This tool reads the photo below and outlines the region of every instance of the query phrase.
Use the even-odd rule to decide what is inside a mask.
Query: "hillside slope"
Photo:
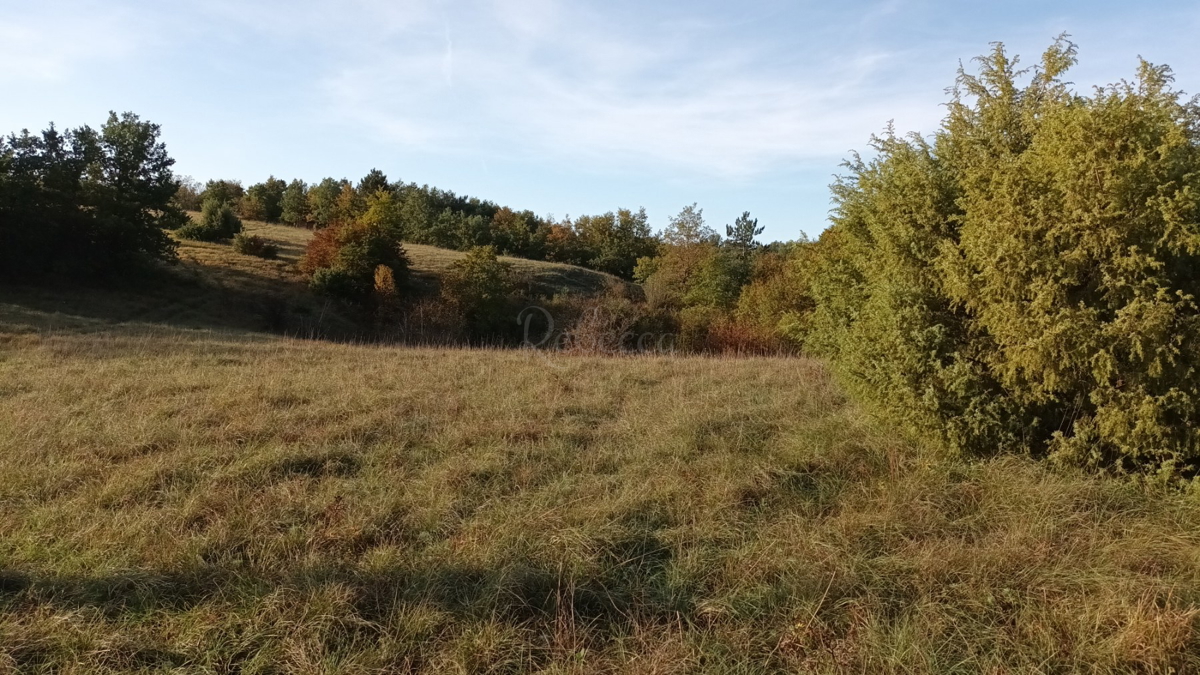
[[[184,328],[202,328],[336,338],[352,338],[362,330],[335,304],[313,294],[290,260],[271,261],[234,253],[229,245],[184,241],[178,246],[179,262],[162,267],[148,277],[118,279],[102,284],[72,284],[16,287],[0,285],[0,304],[33,311],[39,316],[38,325],[78,325],[82,319],[98,327],[116,324],[152,324]]]
[[[266,260],[234,252],[229,244],[179,240],[179,263],[165,268],[149,283],[139,279],[126,285],[54,287],[0,287],[0,302],[40,312],[39,325],[76,324],[84,317],[98,326],[119,323],[150,323],[185,328],[210,328],[338,339],[359,339],[364,330],[347,309],[312,293],[296,265],[313,233],[306,229],[248,221],[244,231],[266,238],[281,247],[278,260]],[[609,275],[570,265],[503,257],[538,292],[549,294],[598,292],[611,283],[625,283]],[[423,245],[407,245],[414,275],[408,292],[417,296],[435,293],[440,279],[454,262],[466,254]]]
[[[1192,672],[1200,666],[1196,621],[1200,587],[1200,501],[1115,480],[1057,474],[1019,457],[968,463],[906,446],[847,402],[821,365],[804,359],[598,358],[351,345],[137,325],[97,330],[86,322],[47,333],[37,310],[10,307],[0,318],[0,668],[21,672],[464,673],[1081,672]]]
[[[515,272],[530,279],[537,289],[547,294],[564,293],[590,293],[603,290],[607,284],[624,282],[612,275],[572,265],[502,256],[501,260],[512,265]],[[427,291],[436,286],[438,280],[454,262],[465,257],[466,253],[419,244],[406,243],[405,248],[411,263],[411,269],[417,284]],[[244,225],[246,233],[258,235],[278,243],[281,247],[280,259],[292,263],[299,261],[312,234],[310,230],[275,224],[247,221]]]

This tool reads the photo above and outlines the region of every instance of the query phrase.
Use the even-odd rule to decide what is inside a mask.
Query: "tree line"
[[[763,306],[761,288],[788,271],[783,262],[798,243],[762,245],[758,240],[764,229],[748,212],[724,228],[724,235],[707,225],[698,204],[687,206],[659,233],[652,232],[645,210],[620,209],[605,214],[558,221],[430,187],[392,181],[375,169],[358,181],[326,179],[314,185],[272,178],[244,189],[238,181],[183,182],[178,201],[186,207],[202,209],[199,221],[181,231],[182,236],[214,240],[230,239],[241,230],[239,217],[315,229],[315,234],[300,265],[316,292],[351,303],[373,315],[395,316],[409,299],[405,294],[409,263],[404,244],[427,244],[471,253],[443,284],[443,315],[452,314],[464,324],[451,332],[472,342],[509,343],[517,336],[510,317],[536,295],[498,259],[501,255],[572,264],[608,273],[640,285],[637,323],[679,336],[679,347],[691,351],[781,351],[789,348],[760,317],[776,309]],[[265,245],[240,237],[233,245],[245,249]],[[580,309],[565,301],[557,309],[576,316]]]
[[[703,211],[694,204],[683,209],[660,234],[650,235],[644,210],[628,210],[551,225],[550,233],[560,228],[580,240],[595,241],[593,267],[616,273],[634,284],[612,284],[617,300],[626,299],[628,287],[636,287],[637,308],[625,306],[624,313],[638,315],[637,323],[682,336],[682,347],[691,351],[734,349],[779,351],[787,346],[757,323],[744,321],[739,307],[746,292],[785,272],[782,262],[791,244],[762,245],[756,240],[764,230],[748,212],[726,227],[724,237],[704,223]],[[405,296],[409,262],[404,244],[423,241],[413,235],[394,190],[376,190],[357,211],[339,217],[316,231],[299,266],[316,292],[351,303],[377,316],[395,316],[415,298]],[[528,283],[523,283],[499,257],[508,251],[491,243],[466,246],[467,256],[442,283],[442,306],[464,322],[454,333],[473,342],[510,343],[517,337],[512,318],[527,302],[555,300],[538,294]],[[577,299],[558,298],[560,311],[578,316]],[[205,227],[217,202],[209,198],[198,226]],[[513,212],[500,208],[495,215],[502,217]],[[564,262],[571,257],[547,256]]]
[[[345,179],[326,178],[312,185],[300,180],[286,181],[272,177],[245,189],[237,180],[212,180],[203,185],[191,180],[182,181],[177,202],[186,210],[201,211],[207,202],[228,204],[242,219],[279,223],[318,230],[359,220],[368,214],[405,241],[462,251],[488,245],[503,255],[571,264],[631,279],[637,259],[653,252],[657,242],[644,210],[620,209],[600,215],[557,220],[525,210],[518,211],[489,201],[415,183],[391,182],[385,174],[375,168],[356,183]]]
[[[175,243],[166,232],[188,224],[188,217],[175,201],[179,185],[171,169],[174,163],[159,140],[160,128],[129,113],[119,116],[113,113],[98,131],[87,126],[61,131],[52,126],[37,135],[26,131],[0,139],[0,277],[12,281],[63,277],[90,278],[126,274],[174,256]]]

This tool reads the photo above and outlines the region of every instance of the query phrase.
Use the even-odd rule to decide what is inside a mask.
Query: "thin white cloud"
[[[699,31],[676,30],[651,39],[643,33],[611,22],[587,5],[540,0],[533,5],[519,5],[513,0],[493,0],[459,12],[453,30],[463,35],[452,48],[447,36],[441,68],[434,66],[432,45],[420,39],[420,27],[405,39],[352,56],[361,60],[326,79],[332,108],[357,123],[371,123],[387,137],[419,145],[428,140],[444,151],[505,147],[552,157],[614,163],[656,163],[716,176],[749,176],[779,164],[843,155],[892,118],[919,125],[935,120],[939,112],[923,91],[910,97],[880,97],[874,79],[895,55],[864,49],[854,56],[807,64],[804,72],[778,67],[771,50],[706,43]],[[430,77],[438,71],[457,90],[451,94]]]
[[[117,60],[135,53],[141,41],[132,18],[119,10],[100,12],[90,4],[81,5],[78,11],[59,13],[39,5],[32,4],[20,9],[6,9],[0,16],[0,81],[63,81],[75,74],[84,65]]]
[[[891,28],[915,15],[928,18],[935,9],[914,0],[877,0],[856,12],[822,3],[766,0],[738,10],[716,3],[639,5],[615,0],[323,0],[186,0],[156,5],[143,0],[48,0],[0,14],[0,81],[72,81],[85,67],[132,59],[176,58],[185,77],[192,54],[171,51],[177,35],[211,51],[196,54],[230,69],[229,92],[205,92],[210,96],[232,95],[279,77],[287,79],[306,123],[338,123],[347,134],[375,138],[398,147],[484,159],[521,155],[552,165],[574,163],[601,171],[635,164],[640,168],[664,168],[658,175],[696,174],[724,179],[760,176],[783,167],[833,163],[893,119],[898,129],[932,131],[941,115],[942,90],[951,80],[957,59],[986,49],[986,40],[1017,36],[1018,47],[1043,47],[1059,29],[1072,29],[1084,47],[1083,82],[1130,74],[1135,64],[1125,51],[1131,44],[1147,45],[1146,56],[1158,61],[1161,46],[1192,58],[1196,48],[1148,38],[1157,29],[1113,14],[1100,23],[1077,25],[1044,16],[1004,27],[1005,35],[978,25],[982,38],[924,27]],[[304,72],[236,72],[239,64],[276,52],[304,59]],[[1172,30],[1193,33],[1198,25],[1195,10],[1169,16]],[[762,29],[799,13],[802,31],[793,36]]]
[[[193,15],[209,19],[195,27],[215,35],[220,25],[236,26],[247,31],[283,40],[296,40],[316,45],[340,43],[352,47],[386,39],[395,34],[429,22],[439,16],[434,4],[428,0],[338,0],[334,2],[315,0],[256,0],[250,3],[243,0],[183,0],[164,13],[179,15]]]
[[[445,49],[442,68],[443,75],[448,85],[453,86],[454,80],[454,52],[453,43],[448,22],[447,22],[444,28],[445,38]]]

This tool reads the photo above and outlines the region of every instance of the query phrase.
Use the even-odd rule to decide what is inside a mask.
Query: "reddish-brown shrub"
[[[339,234],[345,225],[340,224],[334,224],[316,231],[307,246],[305,254],[299,264],[300,270],[305,274],[311,276],[319,269],[334,267],[340,247]]]
[[[717,321],[709,327],[706,337],[705,351],[715,353],[738,355],[776,355],[793,351],[792,347],[769,331],[751,324],[729,319],[723,319]]]

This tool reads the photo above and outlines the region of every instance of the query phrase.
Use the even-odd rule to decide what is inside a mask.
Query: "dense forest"
[[[172,259],[175,237],[227,242],[252,255],[272,255],[272,243],[241,235],[241,220],[276,222],[316,231],[299,267],[315,291],[357,308],[381,332],[420,302],[435,302],[463,340],[516,341],[519,333],[511,318],[533,298],[573,318],[576,333],[609,331],[618,350],[624,337],[648,330],[676,334],[679,349],[706,352],[800,352],[827,358],[855,394],[914,435],[961,453],[1023,452],[1062,464],[1175,478],[1195,476],[1200,455],[1200,355],[1195,351],[1200,325],[1200,107],[1173,89],[1170,70],[1142,62],[1135,79],[1081,94],[1062,79],[1076,60],[1075,45],[1061,38],[1028,70],[998,46],[957,77],[942,125],[929,136],[888,133],[874,139],[868,157],[853,157],[832,189],[836,207],[820,240],[760,245],[761,227],[748,212],[721,232],[707,225],[699,205],[687,206],[656,234],[643,210],[627,209],[559,221],[426,186],[394,181],[375,169],[356,182],[327,178],[315,184],[272,178],[245,188],[235,180],[214,180],[204,185],[176,177],[155,126],[129,114],[112,116],[102,128],[13,135],[0,143],[0,263],[5,280],[30,282],[47,277],[104,278]],[[623,279],[600,297],[536,297],[499,257],[504,255],[580,265]],[[423,244],[469,252],[430,301],[409,296],[405,244]]]

